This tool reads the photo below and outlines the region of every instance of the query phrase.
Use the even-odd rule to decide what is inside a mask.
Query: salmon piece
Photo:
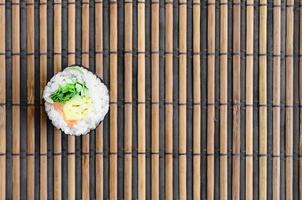
[[[56,102],[54,102],[53,107],[54,105],[54,109],[60,113],[62,115],[64,115],[63,110],[63,104]]]
[[[53,107],[54,105],[54,109],[60,113],[63,117],[64,120],[68,127],[70,127],[70,128],[74,126],[78,121],[79,120],[68,120],[66,119],[63,111],[63,107],[64,105],[62,103],[54,102]]]

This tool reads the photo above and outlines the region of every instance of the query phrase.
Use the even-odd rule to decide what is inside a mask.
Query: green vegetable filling
[[[74,97],[75,96],[87,96],[88,92],[88,89],[84,82],[82,83],[78,81],[73,83],[68,83],[64,85],[62,85],[50,96],[53,101],[56,102],[64,103],[68,101]]]

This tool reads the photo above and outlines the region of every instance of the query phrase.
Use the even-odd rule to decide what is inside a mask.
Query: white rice
[[[109,108],[109,96],[107,87],[103,84],[97,76],[83,67],[79,67],[80,71],[75,69],[71,67],[66,67],[63,71],[58,73],[54,76],[51,79],[47,84],[44,90],[43,97],[45,101],[45,110],[49,118],[52,122],[55,127],[61,130],[67,134],[74,135],[82,135],[87,134],[91,130],[95,129],[104,118]],[[92,101],[92,108],[86,118],[79,120],[72,128],[68,127],[62,116],[59,112],[55,110],[53,103],[54,103],[50,96],[62,85],[76,81],[76,80],[85,82],[88,89],[89,95]]]

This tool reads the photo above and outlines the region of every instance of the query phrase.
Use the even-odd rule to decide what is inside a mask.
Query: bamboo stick
[[[300,108],[302,105],[302,60],[300,56],[299,67],[299,82],[300,100]],[[299,195],[301,198],[302,194],[302,159],[300,159],[299,162]],[[302,156],[302,109],[300,109],[300,131],[299,152],[299,156]],[[300,18],[299,23],[300,29],[298,30],[302,33],[302,10],[300,6]],[[300,39],[300,44],[299,55],[302,55],[302,34],[301,35],[300,33],[299,41]],[[299,1],[300,5],[302,5],[302,0]]]
[[[132,53],[125,53],[125,82],[124,80],[125,88],[125,102],[130,102],[125,105],[125,120],[125,135],[124,146],[126,154],[125,153],[124,170],[124,196],[125,200],[131,200],[132,198],[132,141]],[[125,4],[125,27],[127,27],[125,34],[125,52],[132,52],[132,35],[133,31],[132,24],[132,16],[133,18],[132,10],[133,5],[132,2]]]
[[[152,13],[151,26],[152,33],[151,34],[151,46],[152,56],[151,60],[152,66],[152,70],[151,74],[152,80],[152,95],[151,99],[152,103],[152,107],[151,134],[152,142],[151,140],[152,148],[152,156],[151,160],[152,166],[151,174],[152,180],[151,185],[151,195],[152,199],[159,199],[159,141],[159,103],[158,105],[159,99],[159,42],[159,0],[152,0],[151,13]]]
[[[240,0],[234,0],[233,3],[233,139],[232,150],[233,154],[232,159],[232,198],[239,200],[240,198],[240,8]]]
[[[0,66],[2,66],[0,69],[0,104],[2,104],[0,107],[0,161],[0,177],[2,177],[0,181],[0,191],[2,191],[0,194],[0,200],[4,200],[6,197],[6,154],[5,156],[6,150],[6,106],[4,105],[6,100],[6,77],[5,58],[5,54],[3,54],[5,51],[5,2],[6,1],[2,0],[0,2],[2,6],[0,6],[0,25],[1,29],[0,34],[0,52],[2,53],[0,56]]]
[[[19,56],[20,50],[20,10],[19,1],[15,0],[12,3],[12,54],[13,52],[12,59],[12,91],[13,104],[20,104],[20,54]],[[20,199],[20,155],[19,157],[20,149],[20,109],[19,105],[12,105],[12,117],[13,117],[12,121],[13,127],[12,134],[12,150],[13,158],[12,177],[13,187],[12,189],[13,199]]]
[[[221,152],[220,161],[220,199],[226,200],[227,198],[227,142],[227,89],[228,85],[227,72],[227,67],[228,35],[228,25],[227,27],[228,11],[227,0],[221,1],[220,10],[221,19],[220,30],[220,53],[221,51],[220,60],[220,154]]]
[[[47,4],[46,6],[47,1],[45,0],[44,1],[40,1],[40,37],[40,54],[41,52],[40,59],[40,102],[42,105],[43,90],[46,84],[47,80],[47,55],[42,53],[48,52],[47,51]],[[44,107],[40,107],[40,199],[46,200],[47,198],[47,126],[46,115],[44,109]]]
[[[143,0],[138,2],[137,8],[138,18],[138,52],[140,52],[138,55],[138,73],[137,71],[138,80],[137,85],[138,83],[138,199],[141,200],[146,199],[146,184],[145,155],[145,1]]]
[[[200,54],[199,56],[200,50],[200,36],[201,32],[200,27],[200,0],[194,0],[193,3],[193,61],[193,104],[194,102],[193,109],[193,156],[194,154],[193,161],[193,199],[201,199],[200,189],[201,187],[200,159],[200,155],[201,151],[200,147],[201,145],[200,141],[201,135],[201,108],[200,104],[201,100],[200,87],[201,83],[200,76]]]
[[[82,63],[85,67],[89,67],[89,0],[86,0],[82,1]],[[89,135],[84,135],[86,136],[82,136],[82,198],[83,200],[90,199],[89,190]]]
[[[245,117],[246,125],[246,168],[245,166],[246,174],[246,186],[245,188],[246,192],[245,196],[247,200],[252,200],[253,198],[253,140],[253,75],[254,61],[253,63],[254,55],[253,57],[254,49],[254,0],[247,0],[246,22],[247,26],[246,27],[246,96],[246,119]]]
[[[103,55],[104,54],[98,53],[103,51],[103,5],[102,0],[100,1],[96,1],[95,4],[95,51],[96,49],[95,60],[96,72],[99,77],[103,78]],[[102,156],[103,150],[103,125],[102,123],[97,127],[96,132],[95,140],[96,144],[96,168],[95,166],[96,172],[95,170],[96,176],[96,199],[99,200],[103,199],[103,154]]]
[[[280,142],[280,107],[277,106],[273,108],[273,156],[274,154],[273,161],[273,191],[272,196],[273,194],[273,199],[277,200],[280,199]],[[281,44],[280,46],[281,38],[281,0],[277,0],[273,2],[275,6],[274,9],[274,36],[273,41],[274,39],[273,55],[281,55]],[[273,68],[274,66],[273,75],[273,105],[280,105],[280,56],[273,56]]]
[[[75,181],[76,183],[75,176],[76,176],[75,169],[75,137],[73,136],[68,136],[68,153],[67,157],[68,163],[68,175],[67,173],[68,179],[68,185],[67,183],[68,189],[68,199],[73,200],[71,199],[75,199]],[[75,25],[75,1],[73,0],[68,0],[68,52],[68,65],[71,65],[75,63],[75,34],[76,30]]]
[[[173,93],[173,54],[168,52],[173,52],[173,1],[166,0],[165,11],[165,52],[166,50],[165,59],[165,97],[166,101],[165,108],[165,152],[166,150],[165,159],[165,198],[168,200],[173,200],[173,155],[172,157],[173,151]]]
[[[294,0],[288,0],[286,3],[286,53],[286,75],[285,79],[286,85],[286,106],[285,110],[286,114],[285,119],[285,156],[286,154],[285,163],[285,199],[293,199],[293,161],[292,157],[293,153],[293,25],[294,19],[293,10]]]
[[[27,25],[27,101],[28,105],[27,110],[27,155],[28,153],[27,160],[27,168],[26,166],[27,172],[27,199],[34,199],[34,192],[35,188],[34,181],[34,171],[35,165],[34,161],[35,161],[34,157],[35,149],[35,112],[34,101],[35,93],[34,95],[35,84],[34,80],[35,80],[34,74],[35,70],[34,49],[34,0],[29,0],[26,6],[27,14],[26,21]]]
[[[110,158],[109,164],[110,168],[109,173],[110,173],[109,178],[110,186],[109,190],[110,194],[110,199],[117,199],[117,103],[116,105],[117,99],[117,43],[118,38],[117,31],[117,1],[111,0],[110,3],[110,9],[109,7],[110,17],[109,31],[110,37],[110,75],[110,102],[112,102],[110,106]]]
[[[267,0],[260,0],[259,9],[259,15],[260,19],[259,24],[259,106],[260,104],[259,111],[259,155],[260,153],[259,162],[259,199],[266,199],[267,195],[267,158],[266,153],[267,155],[267,105],[266,107],[267,101],[267,59],[266,55],[267,51]]]
[[[208,57],[207,55],[208,65],[208,69],[207,76],[208,80],[207,91],[207,104],[208,102],[207,109],[207,199],[212,200],[214,199],[214,146],[215,116],[215,0],[209,0],[208,3],[208,31],[207,29],[208,34],[207,39],[208,39],[207,43]]]
[[[186,199],[186,142],[186,80],[186,50],[187,52],[186,45],[186,40],[187,34],[186,36],[187,28],[187,15],[186,11],[187,7],[186,5],[187,1],[185,0],[181,0],[179,3],[179,128],[179,184],[179,199]]]
[[[61,132],[60,130],[55,128],[54,131],[54,181],[53,185],[54,191],[54,198],[57,199],[61,199],[62,197],[62,170],[61,172],[62,166],[61,168],[62,162],[62,158],[61,154],[62,150],[61,137]],[[61,32],[62,28],[61,17],[62,15],[61,10],[62,4],[61,0],[55,0],[54,3],[54,73],[58,73],[61,69],[61,48],[62,50],[61,43]]]
[[[27,156],[27,198],[30,199],[34,199],[34,194],[35,186],[34,181],[35,161],[34,156],[35,146],[34,137],[35,129],[34,125],[35,113],[35,109],[33,106],[29,106],[31,107],[28,107],[27,118],[29,121],[27,127],[28,134],[27,135],[27,151],[28,155]]]

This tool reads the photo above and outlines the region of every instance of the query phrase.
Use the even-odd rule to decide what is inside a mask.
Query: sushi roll
[[[55,127],[62,130],[65,133],[71,135],[82,135],[86,134],[97,127],[104,118],[108,111],[109,107],[109,96],[107,87],[97,76],[82,66],[77,65],[73,65],[66,68],[52,77],[45,87],[43,93],[43,97],[45,101],[45,111]]]

